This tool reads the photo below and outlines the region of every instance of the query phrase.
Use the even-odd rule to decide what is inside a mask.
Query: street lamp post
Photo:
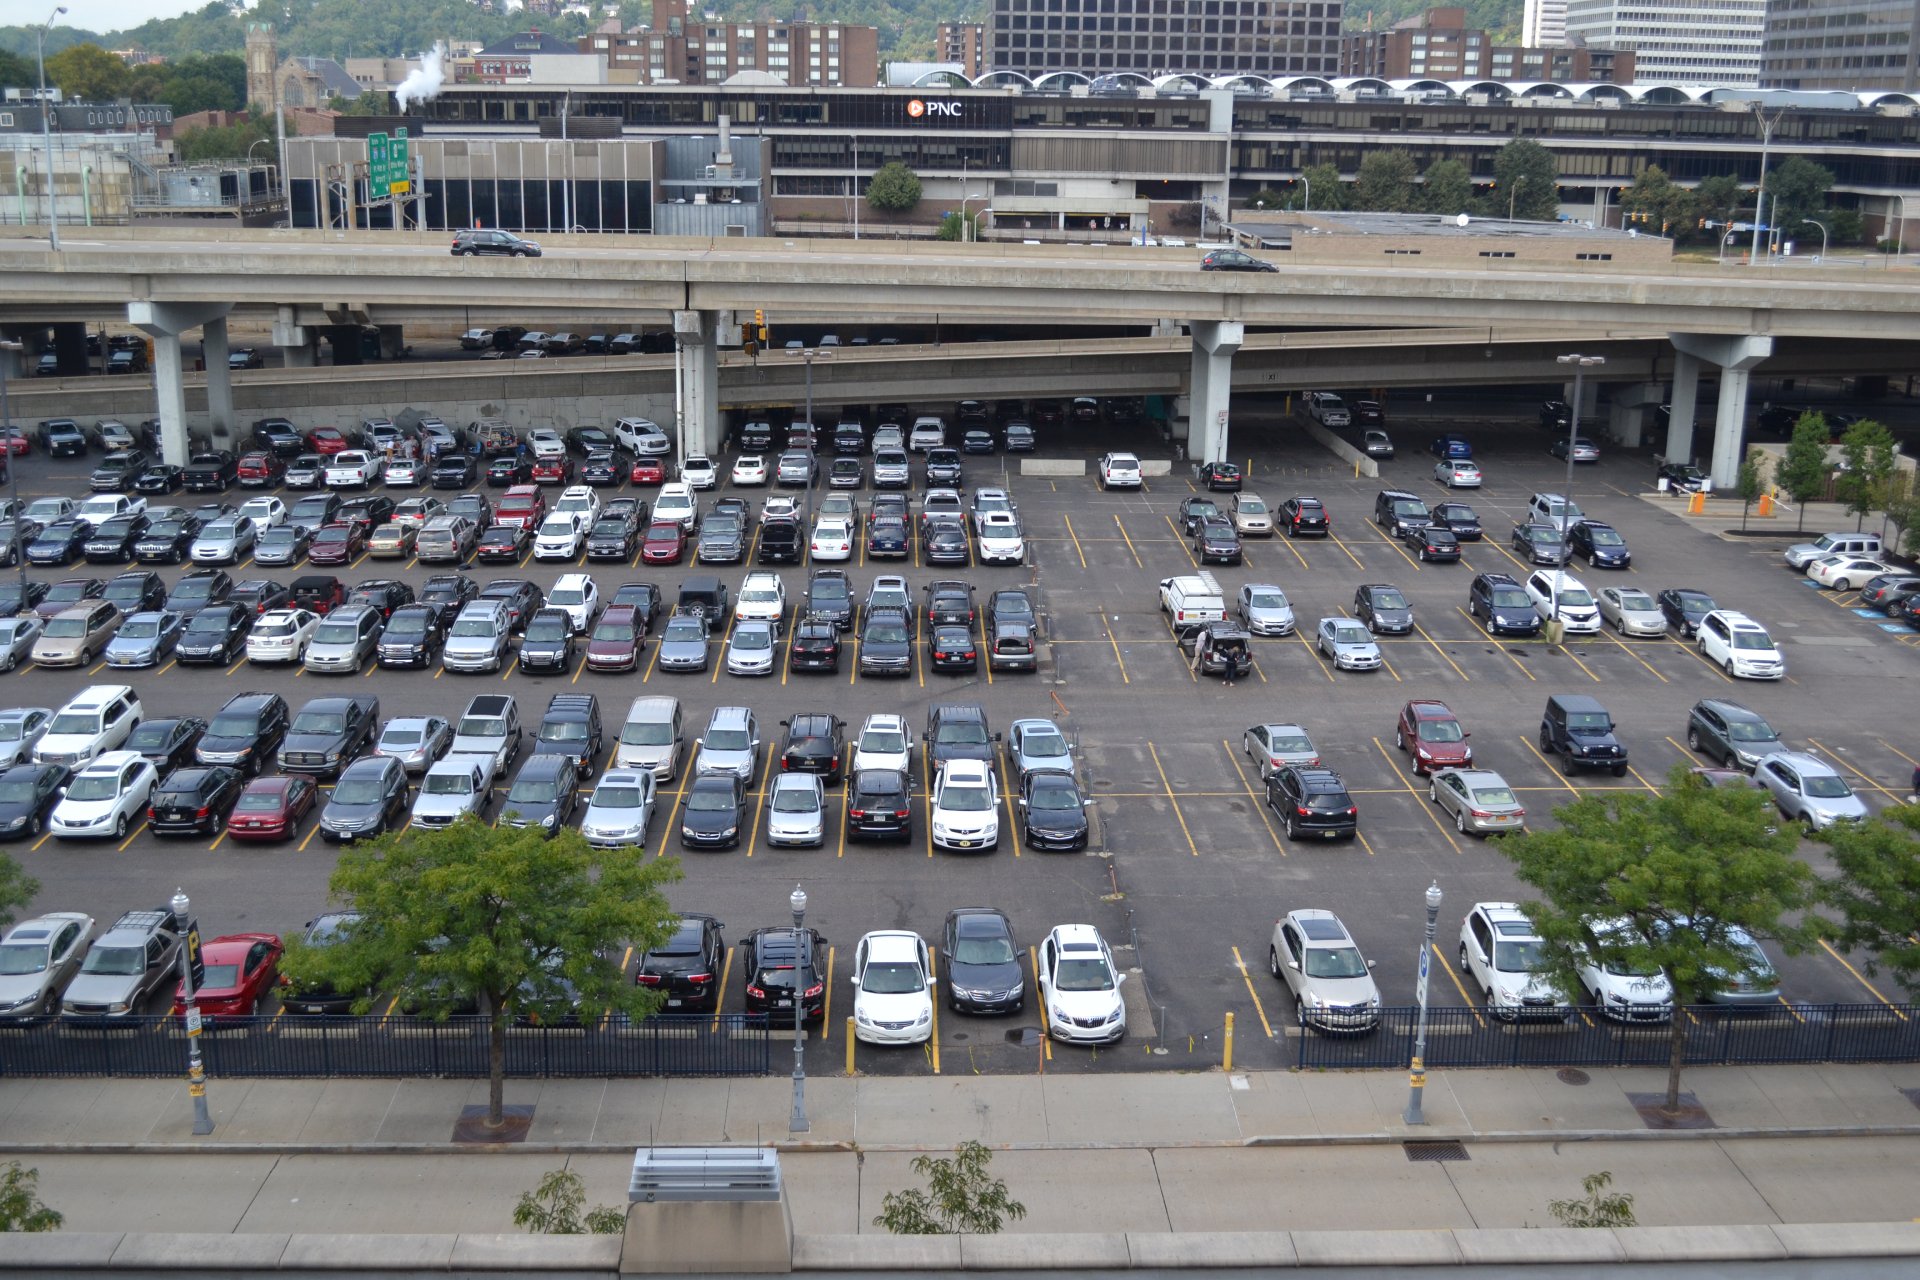
[[[1817,219],[1803,218],[1802,222],[1814,225],[1821,229],[1823,238],[1823,246],[1821,258],[1823,261],[1828,255],[1830,243],[1829,229],[1826,223]]]
[[[1576,354],[1556,356],[1558,364],[1574,366],[1575,370],[1574,392],[1569,414],[1569,432],[1567,444],[1566,474],[1563,501],[1570,509],[1574,461],[1574,448],[1578,435],[1582,403],[1584,372],[1586,368],[1605,365],[1605,356],[1587,356]],[[1564,542],[1570,531],[1571,517],[1564,510],[1560,522],[1560,532]],[[1552,619],[1558,621],[1560,591],[1555,591]]]
[[[1524,184],[1525,175],[1516,178],[1510,190],[1509,203],[1509,221],[1514,220],[1518,192]]]
[[[1442,902],[1442,892],[1435,881],[1425,893],[1426,925],[1418,966],[1416,1037],[1410,1071],[1410,1096],[1403,1118],[1407,1125],[1424,1125],[1423,1096],[1425,1081],[1425,1052],[1428,1017],[1428,994],[1430,963],[1434,948],[1438,912]]]
[[[810,1126],[805,1110],[804,1033],[804,1004],[807,987],[807,966],[810,959],[810,948],[805,944],[804,919],[808,898],[803,889],[797,884],[789,899],[794,923],[796,956],[794,983],[794,1053],[792,1105],[790,1120],[790,1133],[808,1133]]]
[[[817,347],[811,348],[802,347],[788,350],[789,355],[803,360],[805,367],[805,419],[816,443],[819,437],[818,430],[813,418],[813,366],[816,359],[832,359],[831,349]],[[803,516],[803,536],[811,540],[811,502],[817,476],[811,473],[805,490]]]
[[[182,993],[188,1041],[188,1081],[194,1109],[193,1135],[204,1136],[214,1132],[206,1096],[205,1075],[198,1041],[202,1031],[200,1012],[195,1004],[194,967],[199,945],[197,929],[191,918],[191,903],[183,890],[177,889],[169,904],[181,939],[180,958]]]
[[[12,550],[18,570],[20,585],[19,599],[24,603],[27,598],[27,563],[22,528],[23,515],[18,498],[17,475],[18,458],[12,448],[12,425],[7,391],[9,358],[14,353],[24,353],[27,345],[22,341],[0,340],[0,448],[5,448],[5,464],[7,469],[9,502],[13,510],[12,520],[13,530]]]
[[[972,229],[968,216],[968,206],[970,201],[977,198],[984,199],[985,195],[981,193],[963,194],[962,205],[962,221],[960,229],[960,237],[962,242],[972,242],[975,238],[972,233]]]
[[[47,193],[50,249],[57,253],[61,248],[58,227],[57,196],[51,128],[52,104],[47,94],[44,47],[45,35],[57,19],[68,12],[66,6],[58,6],[36,33],[41,115],[43,124],[43,136],[47,161]]]
[[[1756,264],[1762,242],[1762,235],[1765,224],[1765,184],[1768,165],[1771,134],[1784,114],[1784,106],[1770,120],[1756,101],[1754,108],[1755,113],[1760,122],[1763,135],[1759,179],[1756,189],[1756,199],[1753,231],[1749,256],[1749,265]]]
[[[1302,212],[1310,211],[1311,195],[1311,188],[1310,181],[1303,173],[1297,180],[1302,184],[1304,192]]]

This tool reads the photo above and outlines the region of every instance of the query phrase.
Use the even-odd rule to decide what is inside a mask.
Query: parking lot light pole
[[[1418,1006],[1416,1037],[1410,1071],[1410,1097],[1402,1119],[1409,1125],[1424,1125],[1423,1094],[1425,1083],[1425,1054],[1428,1014],[1428,992],[1430,964],[1435,942],[1438,912],[1442,902],[1442,892],[1435,881],[1425,893],[1426,927],[1418,964],[1417,1002]]]
[[[819,433],[813,419],[813,365],[817,358],[832,359],[831,349],[802,347],[788,350],[789,355],[803,360],[805,367],[805,416],[813,441],[817,444]],[[811,508],[818,454],[816,449],[814,453],[815,463],[810,472],[805,491],[802,536],[811,541]],[[798,910],[804,910],[804,895],[801,895]]]
[[[47,164],[47,199],[50,249],[57,254],[61,249],[57,200],[57,191],[51,123],[53,104],[47,93],[44,44],[45,36],[60,17],[68,12],[66,6],[58,6],[36,33],[40,104]]]
[[[1573,397],[1569,413],[1569,433],[1567,441],[1566,474],[1562,498],[1566,507],[1571,508],[1575,449],[1582,406],[1584,370],[1590,367],[1603,366],[1606,362],[1606,357],[1574,354],[1556,356],[1558,364],[1574,366],[1575,373]],[[1564,545],[1570,535],[1571,515],[1564,508],[1559,525]],[[1554,594],[1552,619],[1558,622],[1560,593],[1557,589]],[[1568,563],[1572,559],[1569,550]]]
[[[9,357],[16,352],[24,354],[26,347],[24,341],[0,340],[0,447],[4,447],[8,481],[8,497],[13,510],[13,549],[20,581],[20,599],[23,608],[27,599],[27,562],[22,529],[23,515],[18,498],[17,473],[18,459],[12,447],[12,426],[7,388],[8,379],[7,366]]]
[[[181,940],[180,957],[182,995],[187,1031],[189,1093],[193,1101],[194,1113],[193,1134],[199,1136],[210,1135],[213,1131],[206,1094],[205,1076],[199,1041],[202,1029],[200,1013],[195,1003],[194,978],[194,962],[198,947],[197,931],[192,923],[190,900],[183,890],[177,888],[169,904]]]
[[[792,1104],[790,1119],[790,1133],[800,1134],[810,1132],[810,1125],[805,1111],[804,1090],[804,994],[807,988],[807,966],[810,956],[804,933],[804,919],[808,898],[803,889],[797,884],[789,899],[794,923],[796,951],[794,985],[794,1054]]]

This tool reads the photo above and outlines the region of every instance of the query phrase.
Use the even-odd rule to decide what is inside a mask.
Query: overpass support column
[[[1609,432],[1615,444],[1623,448],[1638,449],[1644,441],[1646,434],[1646,414],[1661,402],[1662,386],[1656,382],[1616,389],[1610,401]]]
[[[1750,371],[1773,353],[1772,338],[1768,335],[1703,335],[1675,333],[1669,337],[1678,352],[1717,365],[1721,369],[1713,452],[1709,469],[1715,489],[1734,489],[1744,451],[1744,432]]]
[[[1694,356],[1682,350],[1677,350],[1669,406],[1669,425],[1663,455],[1666,461],[1684,465],[1691,461],[1699,375],[1699,360]]]
[[[219,374],[224,385],[226,369],[224,322],[231,305],[223,303],[164,303],[137,301],[128,303],[128,321],[154,340],[157,414],[160,421],[162,462],[185,466],[190,452],[186,419],[180,340],[182,331],[219,320],[218,339],[221,350]],[[208,382],[210,395],[214,371],[210,369]],[[230,393],[227,414],[231,418]]]
[[[229,355],[230,349],[225,315],[206,321],[202,328],[206,394],[212,447],[220,449],[233,447],[235,438]]]
[[[279,307],[272,329],[272,343],[281,350],[285,366],[291,368],[312,368],[317,364],[316,342],[317,335],[314,329],[297,323],[297,313],[293,307]]]
[[[1234,321],[1192,321],[1189,325],[1192,337],[1188,457],[1197,462],[1221,461],[1226,459],[1233,357],[1244,340],[1244,325]]]
[[[720,410],[716,326],[719,320],[715,312],[679,311],[672,313],[676,348],[676,380],[678,388],[678,446],[681,457],[699,454],[717,458],[722,444],[723,422]]]

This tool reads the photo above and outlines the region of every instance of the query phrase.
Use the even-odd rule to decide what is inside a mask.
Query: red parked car
[[[24,427],[12,427],[7,430],[6,437],[7,450],[10,455],[17,456],[28,454],[31,450],[31,441]]]
[[[531,477],[534,484],[559,484],[564,485],[573,483],[574,467],[572,459],[565,456],[554,458],[536,459],[532,466]]]
[[[648,564],[671,564],[680,562],[684,554],[686,539],[684,529],[676,522],[656,522],[649,526],[642,544],[642,560]]]
[[[635,485],[660,485],[666,482],[666,472],[664,464],[659,458],[638,458],[632,465],[630,476],[631,483]]]
[[[277,982],[277,965],[285,950],[280,936],[260,932],[221,936],[203,944],[204,975],[200,987],[195,991],[194,1002],[204,1016],[247,1017],[256,1015],[266,991]],[[172,1008],[175,1015],[184,1015],[186,1007],[178,984]]]
[[[363,525],[357,521],[331,523],[321,527],[314,535],[309,545],[308,562],[314,565],[347,565],[366,548],[366,533]]]
[[[586,668],[604,673],[636,670],[641,649],[644,624],[637,608],[631,605],[612,605],[603,612],[589,636],[585,660]]]
[[[323,456],[330,456],[355,447],[339,429],[328,426],[321,426],[313,429],[307,434],[307,446],[310,450]]]
[[[241,792],[229,818],[228,833],[232,840],[244,842],[279,842],[290,838],[313,807],[318,794],[317,784],[312,778],[301,775],[262,776],[249,782]]]
[[[243,487],[264,487],[278,484],[282,481],[285,471],[285,463],[273,453],[264,451],[254,451],[243,455],[237,465],[237,483]]]
[[[1468,733],[1445,703],[1435,700],[1411,700],[1403,707],[1396,730],[1396,746],[1410,754],[1415,774],[1429,774],[1437,769],[1470,767],[1472,760],[1472,748],[1466,744]]]
[[[530,529],[536,528],[546,515],[546,501],[543,495],[531,485],[519,485],[509,489],[494,510],[493,519],[495,524],[517,525]]]

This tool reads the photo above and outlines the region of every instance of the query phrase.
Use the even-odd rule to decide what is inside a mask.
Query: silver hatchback
[[[768,806],[768,843],[775,846],[799,846],[820,847],[824,842],[825,818],[825,797],[820,775],[806,772],[793,772],[779,774],[773,781]]]

